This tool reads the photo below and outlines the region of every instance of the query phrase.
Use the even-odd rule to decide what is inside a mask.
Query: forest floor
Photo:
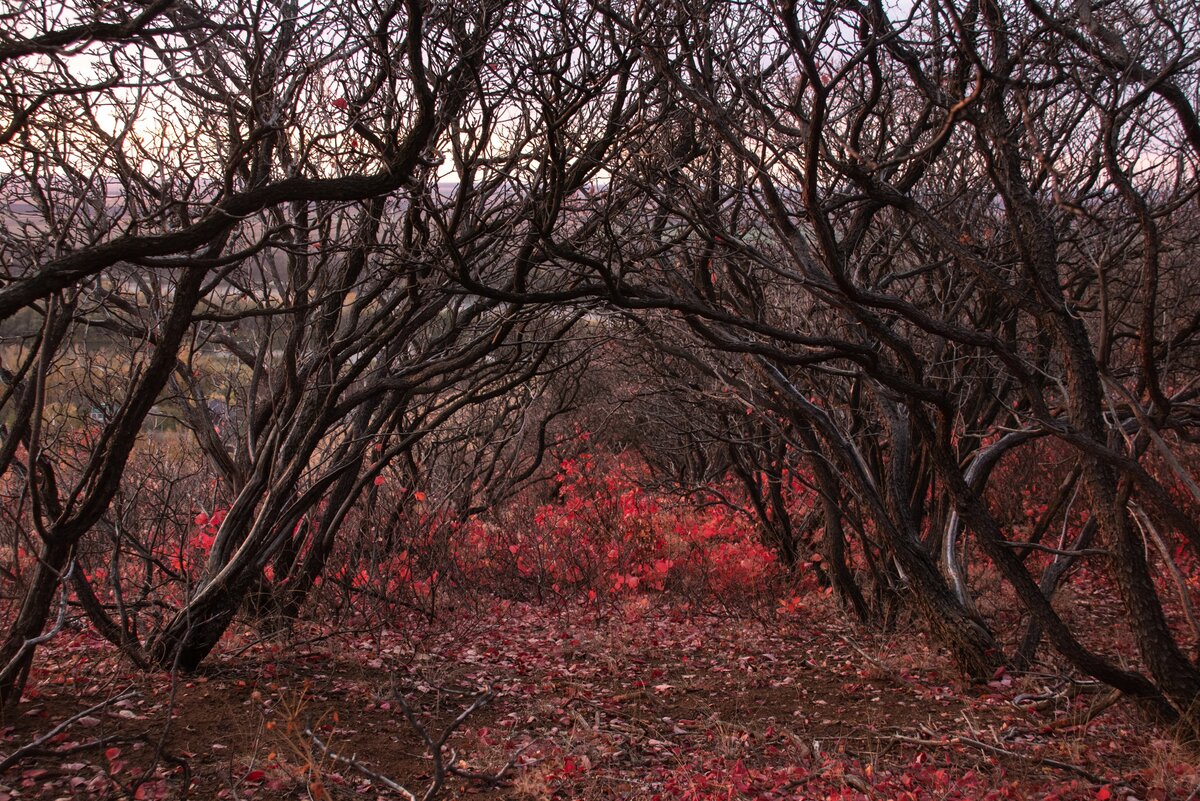
[[[193,676],[145,675],[121,666],[108,647],[86,632],[64,632],[40,655],[30,697],[2,723],[0,753],[34,744],[36,748],[0,778],[0,801],[17,798],[404,799],[399,784],[420,798],[437,773],[420,730],[437,740],[448,725],[443,763],[460,774],[503,775],[498,783],[447,774],[440,798],[553,799],[1200,799],[1199,755],[1097,688],[1045,673],[1014,677],[1001,673],[985,686],[964,683],[918,633],[851,637],[835,611],[819,604],[784,619],[660,608],[646,597],[619,605],[567,604],[557,608],[491,601],[446,612],[434,623],[416,615],[356,633],[323,634],[316,627],[264,642],[247,631],[231,633],[205,673]],[[489,702],[453,727],[453,721],[490,687]],[[40,744],[34,742],[74,716],[72,724]]]

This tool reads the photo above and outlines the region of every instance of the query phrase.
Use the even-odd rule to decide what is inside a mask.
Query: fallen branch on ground
[[[898,734],[891,735],[892,740],[929,747],[941,747],[959,744],[975,748],[988,753],[1054,768],[1077,775],[1096,785],[1110,785],[1114,787],[1132,787],[1128,783],[1121,779],[1110,780],[1089,771],[1083,767],[1051,758],[1024,754],[971,738],[958,735],[939,735],[933,732],[927,732],[930,736],[922,738]]]
[[[305,728],[304,732],[321,751],[323,755],[360,773],[371,780],[399,793],[410,801],[417,801],[415,796],[412,792],[388,777],[367,768],[353,756],[348,757],[340,755],[333,751],[309,728]],[[429,798],[428,792],[424,797]]]

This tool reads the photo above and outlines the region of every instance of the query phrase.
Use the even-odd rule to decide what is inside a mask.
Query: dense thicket
[[[321,577],[345,577],[351,555],[370,547],[375,565],[410,550],[415,506],[436,486],[440,510],[419,519],[452,537],[546,474],[544,454],[591,428],[604,448],[637,450],[655,482],[745,509],[785,565],[811,564],[864,625],[917,615],[970,676],[988,678],[1001,663],[1029,664],[1044,638],[1072,666],[1199,730],[1200,682],[1193,601],[1200,534],[1193,474],[1200,308],[1193,286],[1198,218],[1197,19],[1187,3],[865,2],[763,4],[441,1],[306,3],[284,1],[9,4],[0,35],[0,198],[4,538],[10,557],[7,635],[0,652],[0,698],[18,700],[35,651],[70,596],[101,632],[143,666],[197,668],[238,613],[284,622],[298,614]],[[1103,653],[1054,607],[1056,589],[1076,575],[1102,576],[1119,595],[1137,659]],[[1003,602],[1020,604],[1020,616],[984,612],[972,563],[1004,578]],[[1024,527],[1009,512],[1019,503],[1036,511]]]

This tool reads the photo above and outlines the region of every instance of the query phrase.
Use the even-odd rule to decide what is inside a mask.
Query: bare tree
[[[651,331],[678,375],[654,388],[711,416],[689,430],[667,409],[642,405],[688,452],[650,459],[692,479],[741,474],[746,495],[784,559],[797,559],[804,535],[783,492],[783,467],[802,469],[820,515],[822,564],[841,598],[863,618],[887,619],[895,601],[922,618],[968,674],[984,680],[1009,659],[1007,635],[977,602],[968,556],[977,552],[1012,586],[1028,617],[1016,661],[1026,660],[1042,634],[1076,668],[1197,729],[1200,671],[1171,627],[1153,564],[1178,545],[1200,554],[1199,490],[1184,451],[1195,439],[1200,308],[1188,279],[1197,226],[1197,26],[1184,5],[928,1],[893,10],[874,0],[821,3],[395,3],[60,6],[54,15],[19,10],[0,44],[4,205],[4,430],[0,466],[39,556],[0,658],[0,696],[13,701],[77,547],[102,521],[156,403],[188,426],[230,503],[198,585],[158,632],[142,640],[98,610],[97,623],[142,660],[195,668],[251,592],[271,589],[267,566],[294,609],[323,569],[344,521],[386,470],[445,477],[444,466],[417,462],[420,449],[469,440],[480,479],[538,464],[548,421],[578,386],[529,419],[516,412],[512,392],[533,392],[553,369],[583,369],[572,337],[603,339],[616,331],[600,304]],[[1102,568],[1119,595],[1141,663],[1128,667],[1090,647],[1054,607],[1054,590],[1082,560]],[[993,508],[1003,463],[1049,447],[1067,456],[1032,534],[1022,539]],[[96,331],[131,353],[126,368],[66,381],[69,354]],[[1068,520],[1077,490],[1089,508],[1075,542],[1043,543],[1052,520]],[[488,409],[540,432],[522,445],[472,417]],[[488,502],[479,487],[462,495],[463,510]],[[752,407],[744,417],[715,388]]]

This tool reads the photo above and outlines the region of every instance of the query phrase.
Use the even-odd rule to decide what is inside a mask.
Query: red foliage
[[[556,478],[556,498],[537,505],[518,502],[497,521],[470,520],[457,542],[453,557],[462,575],[471,585],[528,596],[530,589],[562,595],[586,591],[589,598],[647,592],[677,591],[681,593],[723,596],[742,594],[752,597],[780,574],[774,554],[759,542],[753,525],[730,507],[714,504],[698,507],[693,501],[647,491],[635,479],[639,468],[627,463],[584,454],[562,462]],[[533,514],[522,520],[518,510],[533,507]]]

